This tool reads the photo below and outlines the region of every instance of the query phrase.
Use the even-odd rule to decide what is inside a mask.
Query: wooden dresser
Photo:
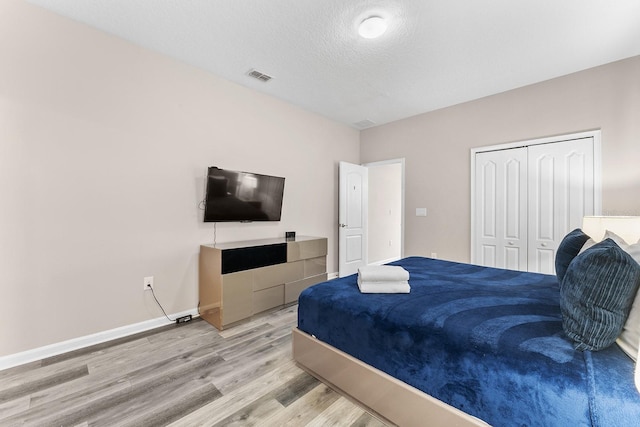
[[[297,301],[300,292],[309,286],[327,280],[326,264],[327,246],[327,238],[298,236],[292,241],[287,241],[283,238],[234,242],[200,246],[199,267],[199,304],[201,317],[220,330],[229,325],[263,311]]]

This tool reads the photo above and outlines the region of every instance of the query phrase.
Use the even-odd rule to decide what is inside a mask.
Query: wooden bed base
[[[400,426],[414,426],[447,427],[488,426],[488,424],[445,403],[369,365],[295,328],[292,333],[293,343],[293,358],[299,365],[320,380],[363,405],[387,421]]]

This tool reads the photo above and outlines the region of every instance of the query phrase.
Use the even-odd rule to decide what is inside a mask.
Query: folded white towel
[[[361,293],[410,293],[410,286],[407,281],[385,282],[361,282],[358,279],[358,286]]]
[[[371,265],[373,266],[366,266],[358,268],[358,277],[364,282],[384,282],[409,281],[409,272],[402,267],[398,266],[383,265],[377,266]]]

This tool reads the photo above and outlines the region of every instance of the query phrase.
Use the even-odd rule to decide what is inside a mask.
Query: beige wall
[[[210,165],[287,177],[282,222],[269,224],[220,224],[217,229],[218,242],[280,236],[286,231],[330,237],[328,272],[337,271],[337,161],[359,163],[406,157],[406,196],[405,255],[438,253],[441,258],[469,261],[469,148],[592,129],[602,129],[603,173],[603,210],[609,214],[640,214],[640,169],[635,165],[640,159],[640,63],[639,57],[363,131],[360,136],[354,130],[133,45],[18,0],[2,0],[0,8],[0,357],[50,344],[151,319],[162,315],[151,298],[142,291],[142,277],[153,275],[158,296],[169,313],[193,309],[197,302],[197,246],[213,241],[213,226],[202,222],[198,202],[203,198],[205,169]],[[428,218],[414,217],[415,207],[428,207]]]
[[[204,224],[198,204],[203,197],[205,168],[210,165],[287,177],[281,223],[218,224],[218,242],[282,236],[287,231],[330,237],[328,272],[337,271],[337,161],[359,162],[359,132],[133,45],[18,0],[3,0],[0,4],[0,356],[6,355],[151,319],[162,315],[149,294],[143,291],[143,276],[154,275],[157,295],[169,314],[196,308],[197,300],[197,259],[200,244],[213,242],[213,224]]]
[[[425,255],[436,252],[440,258],[468,262],[470,257],[470,148],[596,129],[602,129],[603,213],[611,215],[640,215],[640,98],[640,56],[511,91],[366,130],[361,133],[361,161],[368,162],[401,157],[406,158],[405,182],[406,188],[405,255]],[[428,217],[415,217],[415,207],[428,207]]]

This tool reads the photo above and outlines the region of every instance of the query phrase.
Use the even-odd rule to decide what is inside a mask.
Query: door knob
[[[510,241],[509,240],[508,245],[509,245],[513,246],[514,244],[514,242]]]
[[[542,248],[543,247],[547,247],[547,243],[541,243]]]
[[[345,224],[339,223],[339,227],[344,228],[348,226]]]

